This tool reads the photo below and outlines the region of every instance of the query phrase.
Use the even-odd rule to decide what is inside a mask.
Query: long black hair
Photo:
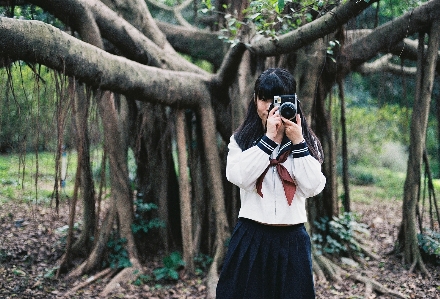
[[[235,140],[243,151],[253,146],[265,133],[265,129],[257,112],[256,103],[257,99],[266,100],[272,99],[276,95],[296,94],[296,82],[292,75],[287,70],[280,68],[270,68],[263,72],[257,79],[255,83],[253,96],[249,104],[247,114],[241,126],[234,133]],[[305,117],[302,111],[300,103],[298,102],[297,112],[300,113],[303,135],[312,156],[322,163],[324,158],[323,151],[319,140],[308,125]]]

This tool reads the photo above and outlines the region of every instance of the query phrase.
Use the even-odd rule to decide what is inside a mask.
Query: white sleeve
[[[297,189],[298,195],[306,198],[314,196],[320,193],[323,189],[325,187],[326,179],[321,170],[321,164],[314,157],[309,154],[306,143],[302,143],[300,144],[292,146],[293,150],[292,152],[293,158],[291,173],[293,173],[297,185]]]
[[[226,169],[226,176],[229,181],[239,187],[248,191],[253,191],[256,187],[256,181],[258,178],[265,170],[269,164],[269,157],[278,144],[265,136],[255,145],[244,151],[243,152],[235,140],[236,139],[232,135],[228,146],[229,152],[228,150]]]

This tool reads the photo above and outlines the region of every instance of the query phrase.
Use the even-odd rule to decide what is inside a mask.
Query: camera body
[[[292,95],[286,95],[274,96],[274,98],[273,102],[270,106],[269,111],[273,109],[275,107],[279,107],[279,112],[281,116],[292,121],[296,122],[296,118],[298,105],[298,102],[296,94]]]

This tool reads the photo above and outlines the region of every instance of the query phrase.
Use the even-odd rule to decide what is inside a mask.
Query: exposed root
[[[207,284],[207,299],[214,299],[216,296],[216,286],[219,279],[219,277],[217,273],[217,270],[214,270],[214,267],[211,267],[211,270],[208,272],[206,286]]]
[[[330,261],[328,262],[333,263],[333,267],[337,269],[343,276],[363,283],[366,285],[366,292],[367,292],[369,288],[380,293],[398,298],[407,299],[408,297],[400,293],[387,288],[383,285],[375,280],[368,277],[364,276],[361,274],[351,274],[341,268],[332,262]]]
[[[415,259],[409,270],[409,273],[412,273],[415,269],[418,265],[418,267],[422,273],[422,274],[427,276],[427,277],[431,278],[431,275],[426,267],[424,262],[422,260],[416,259]]]
[[[92,251],[88,257],[83,263],[73,270],[67,275],[67,279],[69,279],[80,276],[98,267],[101,261],[103,254],[106,249],[106,244],[111,231],[116,212],[114,208],[110,208],[106,214],[104,218],[103,224],[101,230],[94,247]]]
[[[371,282],[367,282],[366,284],[365,282],[365,291],[364,298],[370,298],[371,294],[372,294],[373,288]]]
[[[374,260],[380,260],[380,256],[372,252],[371,250],[361,243],[358,243],[359,248],[361,249],[364,254]]]
[[[317,281],[327,281],[326,277],[325,276],[324,272],[321,268],[316,260],[314,255],[312,255],[312,262],[313,272],[315,273],[315,277]]]
[[[324,256],[322,255],[314,255],[314,260],[317,264],[317,266],[321,269],[322,273],[325,273],[327,277],[334,281],[341,281],[340,268],[335,265],[334,263]]]
[[[72,296],[75,292],[83,288],[101,278],[107,275],[113,275],[115,272],[116,271],[110,268],[108,268],[104,270],[95,275],[93,275],[90,277],[85,281],[72,288],[62,296],[67,297],[68,297]]]
[[[322,255],[313,254],[313,261],[318,265],[314,266],[314,270],[319,269],[321,273],[317,273],[318,278],[324,273],[331,280],[340,282],[343,278],[347,278],[364,283],[365,285],[365,298],[369,298],[372,292],[375,291],[383,294],[392,296],[398,298],[406,299],[408,297],[400,293],[387,288],[385,286],[371,278],[364,276],[361,274],[351,274],[340,267],[332,261]]]
[[[218,272],[220,256],[222,256],[222,254],[221,249],[217,247],[216,253],[207,275],[207,283],[206,281],[207,289],[207,299],[215,299],[216,297],[216,288],[219,278]]]
[[[136,280],[138,276],[142,273],[142,269],[139,263],[136,262],[131,264],[135,264],[137,265],[127,268],[125,268],[120,272],[108,283],[104,289],[100,294],[101,297],[106,298],[110,295],[109,294],[113,292],[118,289],[121,284],[125,284],[132,281]]]
[[[349,275],[347,272],[347,276],[352,279],[363,283],[366,285],[366,289],[370,288],[373,290],[383,294],[392,296],[396,298],[400,298],[404,299],[408,298],[408,297],[400,293],[387,288],[385,286],[378,282],[373,279],[363,276],[360,274],[355,274]]]

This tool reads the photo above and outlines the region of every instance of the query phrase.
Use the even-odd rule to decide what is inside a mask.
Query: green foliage
[[[152,277],[150,275],[146,275],[142,274],[140,275],[139,275],[133,283],[134,285],[139,286],[149,283],[151,280],[152,282]]]
[[[157,281],[164,279],[168,280],[178,280],[179,276],[178,272],[177,270],[182,267],[185,266],[185,262],[184,262],[180,253],[178,252],[173,252],[168,256],[164,257],[163,260],[164,267],[156,269],[153,272]]]
[[[239,21],[234,17],[230,14],[227,14],[224,16],[225,20],[225,28],[220,29],[220,32],[219,39],[223,40],[228,43],[232,46],[236,44],[240,41],[238,37],[238,34],[241,27],[244,23]]]
[[[200,253],[194,258],[195,265],[196,267],[195,272],[197,275],[201,275],[206,271],[207,271],[213,260],[213,258],[208,255],[207,255]]]
[[[324,217],[314,222],[316,228],[319,232],[313,234],[312,239],[317,253],[320,254],[326,253],[327,254],[342,254],[349,255],[353,253],[362,256],[362,251],[355,237],[369,235],[369,232],[366,224],[357,222],[354,214],[346,212],[338,216],[334,216],[332,220]],[[326,236],[324,240],[324,236]]]
[[[146,212],[154,210],[158,208],[156,204],[152,203],[147,203],[141,202],[143,201],[139,199],[135,201],[136,210],[135,208],[135,218],[133,223],[131,227],[134,234],[144,233],[145,234],[150,230],[156,228],[161,228],[165,227],[165,223],[158,218],[154,218],[150,220],[146,220]]]
[[[423,232],[417,235],[418,239],[418,243],[420,248],[426,255],[435,259],[436,263],[440,263],[440,232],[431,230],[426,228],[425,228]]]
[[[377,108],[372,105],[368,107],[358,107],[350,103],[346,110],[347,137],[349,150],[349,161],[350,165],[362,164],[371,166],[380,167],[384,166],[390,168],[396,167],[396,170],[403,170],[406,165],[406,147],[409,143],[410,110],[404,107],[400,107],[397,105],[385,105],[381,108]],[[335,120],[336,124],[339,121]]]
[[[0,69],[0,97],[2,100],[0,112],[0,152],[23,151],[30,150],[51,150],[55,149],[56,131],[55,120],[54,116],[55,112],[56,91],[53,83],[53,71],[43,66],[33,66],[33,68],[22,62],[17,62],[7,69]]]
[[[0,263],[5,263],[9,261],[13,258],[13,255],[5,249],[1,249],[0,247]]]
[[[368,165],[359,164],[349,168],[350,176],[350,182],[352,185],[350,188],[350,198],[354,201],[369,203],[371,203],[376,200],[388,200],[386,201],[401,200],[403,197],[403,187],[405,179],[405,172],[399,172],[382,167],[372,167]],[[370,184],[372,180],[374,183]]]
[[[29,20],[38,20],[52,25],[59,28],[64,28],[64,24],[47,12],[38,6],[31,4],[27,4],[23,5],[18,5],[14,6],[14,10],[11,12],[11,7],[0,7],[0,16],[6,16]]]
[[[180,53],[180,55],[186,59],[187,60],[204,70],[210,73],[213,73],[214,71],[214,65],[209,62],[205,60],[200,59],[196,59],[188,55]]]
[[[287,33],[313,20],[313,15],[324,13],[333,5],[339,1],[312,1],[280,0],[257,0],[249,2],[249,7],[243,10],[244,17],[243,21],[237,19],[237,16],[227,12],[224,17],[225,21],[224,28],[221,29],[219,38],[233,45],[240,41],[240,29],[244,26],[249,27],[253,27],[257,33],[266,37],[276,40],[279,35]],[[199,12],[206,13],[214,12],[215,8],[210,0],[203,0],[203,7]],[[230,8],[225,5],[223,7],[226,11]]]
[[[336,63],[336,60],[334,56],[336,48],[339,48],[340,44],[341,43],[337,40],[333,40],[335,41],[329,41],[326,52],[329,58],[335,63]]]
[[[357,185],[362,185],[366,186],[368,185],[372,185],[377,182],[375,181],[377,180],[374,175],[370,168],[366,167],[354,167],[349,169],[350,184],[351,183]]]
[[[59,267],[57,266],[58,267],[48,268],[50,269],[45,269],[46,271],[43,276],[46,279],[55,279],[57,271]]]
[[[128,241],[124,238],[120,238],[118,239],[112,239],[107,243],[107,247],[109,251],[108,260],[109,264],[112,269],[118,269],[122,268],[131,267],[132,265],[129,259],[128,253],[126,249],[125,250],[125,245]]]
[[[380,4],[380,14],[385,17],[387,17],[391,19],[397,16],[412,10],[413,9],[419,6],[423,3],[429,1],[427,0],[409,0],[405,1],[395,0],[389,0],[387,1],[381,1]],[[375,2],[374,7],[378,6]]]

